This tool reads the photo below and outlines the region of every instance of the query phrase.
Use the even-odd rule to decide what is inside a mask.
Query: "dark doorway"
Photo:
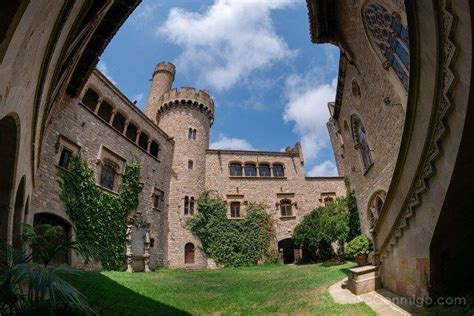
[[[0,152],[1,156],[0,163],[0,240],[7,241],[9,232],[9,223],[10,205],[12,197],[12,193],[14,192],[14,181],[15,167],[17,158],[18,138],[19,133],[15,119],[10,116],[8,116],[0,120]]]
[[[191,243],[187,243],[185,246],[185,264],[194,264],[195,262],[195,246]]]
[[[45,224],[48,224],[54,226],[59,226],[63,228],[63,239],[70,239],[71,230],[71,226],[65,220],[58,216],[50,213],[38,213],[40,214],[35,214],[34,219],[34,226]],[[68,250],[63,252],[59,253],[50,261],[49,265],[56,266],[62,264],[70,264],[70,254]],[[33,252],[33,259],[35,262],[35,255]]]
[[[17,248],[17,249],[21,248],[21,238],[22,230],[23,216],[25,204],[25,176],[23,176],[18,187],[16,194],[14,207],[12,236],[12,240],[13,246]]]
[[[283,263],[286,264],[290,264],[295,262],[295,250],[293,241],[291,238],[287,238],[282,240],[278,242],[278,249],[283,258]]]

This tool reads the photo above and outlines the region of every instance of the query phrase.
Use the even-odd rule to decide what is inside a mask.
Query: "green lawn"
[[[366,304],[342,305],[334,303],[328,292],[329,286],[345,277],[344,271],[354,264],[347,263],[342,265],[326,267],[319,264],[295,266],[277,265],[269,265],[240,268],[225,268],[217,270],[195,271],[194,272],[178,269],[162,269],[148,274],[142,273],[108,272],[100,273],[86,273],[72,281],[87,297],[94,309],[103,315],[211,314],[217,315],[224,314],[260,315],[265,314],[284,314],[353,315],[375,315]]]

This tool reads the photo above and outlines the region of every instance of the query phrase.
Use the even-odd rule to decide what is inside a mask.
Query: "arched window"
[[[126,135],[126,137],[130,139],[132,142],[136,142],[136,138],[138,131],[138,129],[134,124],[130,123],[127,128]]]
[[[229,166],[229,172],[230,176],[242,176],[242,167],[240,163],[231,163]]]
[[[291,200],[287,199],[284,199],[280,201],[280,206],[281,216],[283,217],[288,216],[292,216],[292,204]]]
[[[94,112],[96,108],[99,98],[98,94],[93,90],[90,88],[89,88],[84,95],[82,101],[83,104],[92,111]]]
[[[123,132],[125,125],[126,118],[119,112],[117,112],[114,117],[112,124],[112,126],[116,129],[121,133]]]
[[[351,116],[352,134],[355,144],[355,148],[359,151],[364,169],[364,172],[368,170],[368,169],[373,163],[370,147],[369,146],[365,129],[360,119],[355,115]]]
[[[149,149],[148,148],[148,143],[149,139],[148,135],[142,132],[139,137],[139,141],[138,143],[141,148],[145,150]]]
[[[152,141],[150,145],[150,154],[155,157],[158,158],[159,158],[159,152],[160,150],[158,142]]]
[[[275,164],[272,166],[273,172],[273,176],[276,177],[284,177],[284,170],[283,165],[279,164]]]
[[[101,103],[99,110],[97,114],[100,118],[102,118],[105,122],[109,123],[112,116],[113,107],[108,103],[104,101],[104,102]]]
[[[379,57],[382,61],[385,69],[392,68],[396,74],[405,89],[408,90],[409,68],[409,45],[408,30],[407,26],[402,24],[401,18],[398,13],[389,11],[383,6],[377,3],[372,3],[365,7],[364,14],[365,24],[370,42]]]
[[[267,164],[259,164],[259,175],[262,177],[270,177],[271,175],[270,166]]]
[[[195,262],[195,246],[191,243],[187,243],[185,246],[184,253],[185,251],[185,264],[194,264]]]
[[[257,175],[256,165],[255,164],[247,163],[244,168],[245,172],[245,176],[252,176],[252,177]]]
[[[381,213],[382,208],[386,197],[386,193],[383,191],[379,191],[374,195],[370,201],[368,211],[368,218],[371,230],[372,229],[373,229]]]
[[[119,168],[117,164],[111,161],[107,160],[105,160],[102,165],[101,168],[100,181],[100,185],[105,188],[112,190],[114,190],[115,181],[116,175],[118,171]]]

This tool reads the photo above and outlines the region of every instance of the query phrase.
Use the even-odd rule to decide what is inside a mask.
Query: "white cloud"
[[[106,64],[103,60],[100,60],[97,65],[97,69],[110,81],[115,85],[117,85],[117,82],[114,80],[109,72],[108,68]]]
[[[241,150],[255,150],[255,149],[247,140],[238,138],[229,138],[223,135],[220,135],[217,141],[211,142],[210,146],[208,146],[212,149],[216,149]]]
[[[246,1],[216,0],[204,13],[191,12],[178,8],[172,8],[166,21],[157,31],[158,35],[164,36],[171,42],[179,46],[183,49],[177,60],[178,68],[197,70],[200,81],[218,90],[227,90],[256,70],[266,68],[276,61],[291,58],[297,52],[290,50],[285,40],[276,34],[271,17],[271,11],[286,8],[296,3],[294,0]]]
[[[332,162],[328,160],[327,160],[319,164],[315,165],[308,173],[308,176],[337,176],[338,174],[336,165]]]
[[[326,148],[330,148],[330,140],[326,125],[329,118],[327,103],[334,100],[337,82],[335,78],[331,83],[320,83],[316,80],[311,80],[306,77],[295,75],[291,75],[287,81],[287,93],[288,101],[283,114],[285,122],[294,124],[293,130],[299,135],[303,147],[303,151],[305,159],[309,164],[313,163],[321,151]]]

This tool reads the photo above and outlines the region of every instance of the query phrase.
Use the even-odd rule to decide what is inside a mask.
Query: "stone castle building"
[[[60,222],[70,232],[74,224],[70,219],[60,198],[60,191],[58,170],[67,168],[71,156],[79,155],[94,166],[97,185],[106,192],[116,194],[126,162],[139,161],[141,166],[141,182],[143,186],[138,209],[150,224],[150,268],[161,266],[204,268],[208,266],[208,259],[199,249],[199,241],[186,227],[186,222],[197,210],[197,199],[204,190],[216,191],[227,202],[229,218],[237,220],[244,217],[245,205],[249,202],[263,202],[274,219],[279,247],[285,254],[286,261],[294,261],[295,254],[291,242],[292,231],[306,213],[323,204],[325,200],[345,195],[345,184],[341,177],[305,177],[302,150],[299,143],[283,152],[244,151],[209,149],[209,132],[214,119],[214,103],[207,92],[188,87],[173,90],[172,85],[175,75],[175,65],[163,62],[157,65],[153,73],[149,99],[144,114],[97,70],[93,71],[78,98],[63,98],[46,131],[41,154],[43,158],[38,170],[37,185],[31,200],[30,209],[35,221],[47,222],[53,220]],[[72,258],[67,261],[75,265],[80,264],[79,258]]]
[[[382,286],[400,295],[412,297],[425,297],[429,295],[464,294],[472,289],[474,278],[471,267],[474,262],[474,253],[468,242],[474,235],[474,217],[471,206],[473,165],[472,128],[472,96],[466,92],[472,90],[472,25],[473,2],[460,0],[422,1],[378,0],[354,1],[308,0],[312,42],[317,43],[332,43],[340,49],[339,74],[335,101],[328,104],[331,117],[327,124],[340,175],[347,177],[350,188],[355,191],[363,233],[373,238],[375,250],[374,267],[367,268],[368,281],[365,291]],[[359,271],[354,273],[353,278],[362,278]]]
[[[194,211],[197,194],[204,188],[217,189],[228,204],[230,216],[241,217],[245,201],[263,200],[276,220],[279,239],[288,237],[294,224],[305,211],[327,195],[344,194],[344,186],[339,178],[305,178],[301,164],[303,160],[299,146],[282,153],[221,151],[208,149],[208,133],[215,112],[209,94],[190,89],[170,90],[175,69],[169,64],[160,64],[155,73],[146,115],[139,110],[94,68],[101,53],[120,26],[140,1],[130,0],[87,1],[18,0],[1,3],[0,12],[0,238],[16,245],[22,223],[52,222],[71,227],[58,196],[57,169],[67,167],[68,156],[79,153],[95,166],[98,184],[113,194],[126,161],[137,160],[142,164],[143,189],[140,194],[140,209],[150,223],[150,265],[184,266],[186,260],[202,267],[212,264],[197,251],[198,243],[181,224]],[[357,197],[363,231],[373,239],[375,247],[373,283],[402,296],[454,295],[472,291],[474,256],[470,242],[474,236],[473,187],[474,118],[472,46],[474,1],[465,0],[357,0],[351,1],[307,0],[312,42],[337,44],[341,53],[336,99],[329,106],[331,117],[328,125],[340,175],[346,176]],[[74,263],[78,258],[62,258]]]

